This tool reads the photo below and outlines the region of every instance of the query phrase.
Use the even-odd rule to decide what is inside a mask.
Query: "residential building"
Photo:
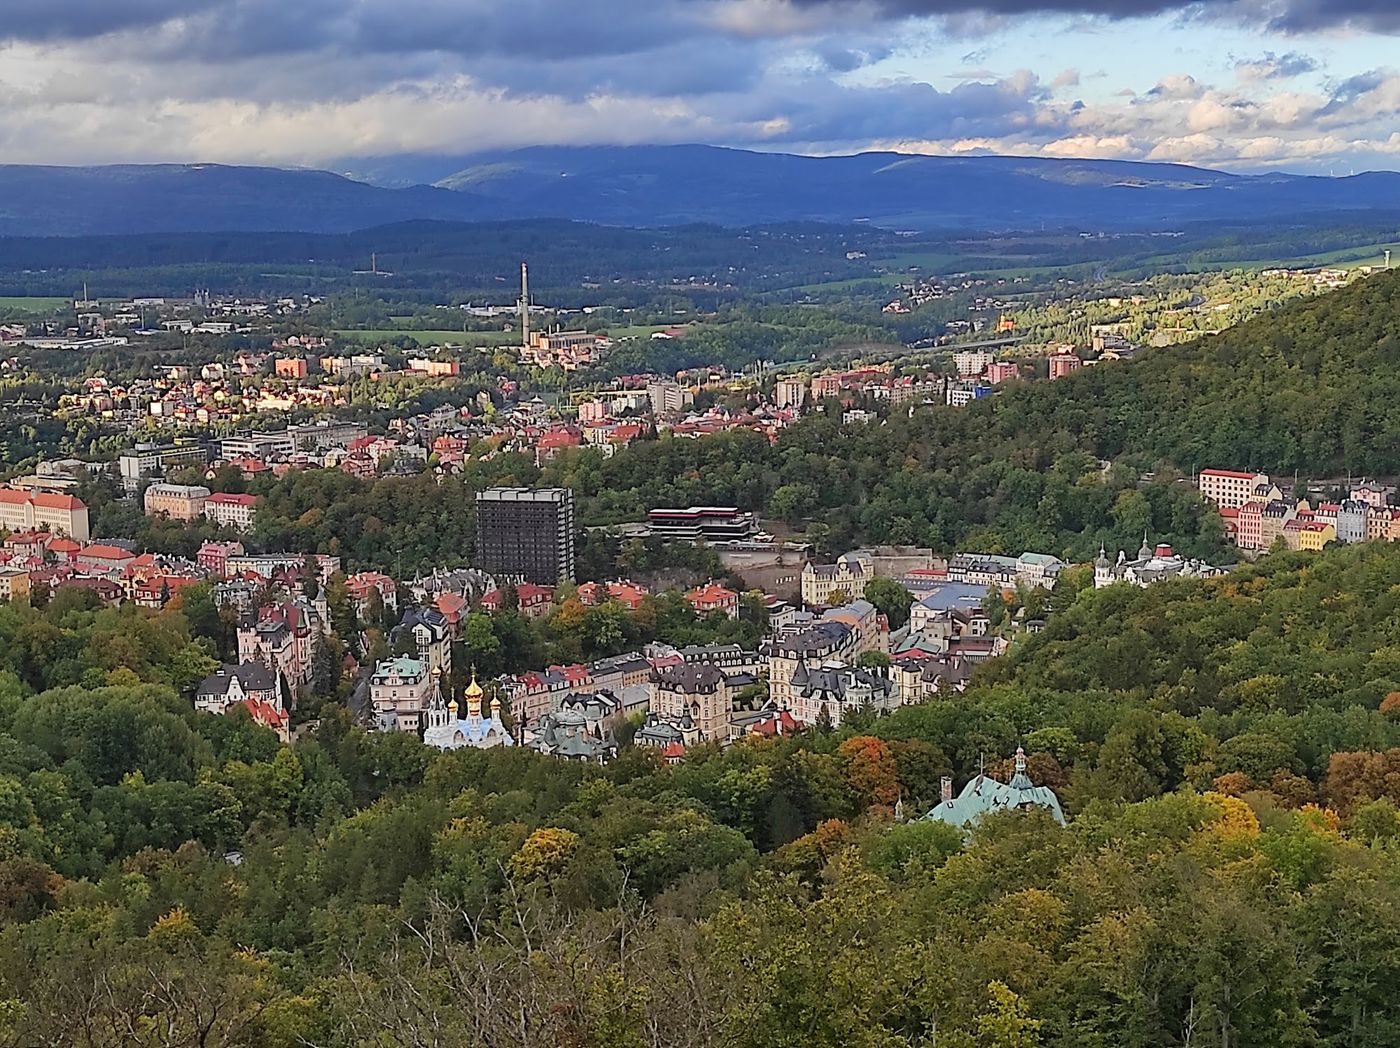
[[[1263,515],[1267,504],[1257,500],[1250,500],[1239,508],[1235,521],[1235,541],[1239,548],[1247,550],[1257,550],[1262,548]]]
[[[274,367],[275,375],[280,378],[295,379],[303,379],[308,377],[310,372],[308,361],[304,358],[296,357],[283,357],[276,359]]]
[[[1067,565],[1063,560],[1052,555],[1027,552],[1016,558],[997,555],[974,553],[957,553],[949,562],[946,575],[949,581],[983,586],[1013,587],[1019,583],[1031,587],[1041,586],[1050,588]]]
[[[768,645],[770,698],[779,709],[792,708],[798,693],[794,683],[800,670],[836,661],[853,665],[866,651],[884,651],[888,646],[888,633],[884,627],[883,618],[868,601],[858,600],[848,605],[824,612],[821,618],[796,629]]]
[[[592,688],[595,684],[589,667],[577,664],[551,666],[541,671],[530,671],[515,677],[504,678],[501,682],[510,704],[510,708],[517,721],[528,726],[538,721],[545,713],[556,711],[567,694]]]
[[[294,451],[321,452],[332,448],[347,447],[356,440],[368,435],[367,427],[360,423],[325,421],[291,426],[286,430]]]
[[[673,381],[664,380],[648,384],[647,393],[652,413],[657,416],[681,412],[694,403],[694,397],[690,390]]]
[[[224,664],[197,686],[194,701],[196,709],[219,715],[226,714],[231,707],[242,704],[247,708],[254,721],[274,730],[284,742],[290,735],[287,707],[290,694],[285,681],[276,671],[260,663],[246,663],[238,665]]]
[[[449,676],[452,669],[452,630],[446,616],[434,608],[414,605],[408,608],[400,622],[390,634],[390,644],[396,646],[404,636],[410,636],[415,644],[419,659],[426,662],[431,673]]]
[[[200,485],[184,485],[164,483],[153,483],[146,490],[144,497],[145,512],[147,516],[164,516],[173,521],[190,523],[204,516],[205,503],[211,494],[210,488]]]
[[[316,644],[329,630],[316,608],[306,598],[299,598],[261,607],[255,615],[246,615],[237,628],[238,660],[243,663],[258,662],[280,671],[295,688],[309,683]]]
[[[1389,509],[1377,509],[1371,508],[1367,518],[1367,541],[1385,541],[1391,538],[1391,530],[1392,524],[1400,515],[1400,511]]]
[[[136,554],[125,548],[110,544],[93,544],[84,546],[74,556],[73,561],[74,565],[91,573],[109,575],[119,573],[136,559]]]
[[[1020,369],[1015,363],[1007,362],[995,362],[988,365],[985,371],[985,377],[987,381],[995,385],[1018,378],[1020,374]]]
[[[1276,499],[1265,503],[1260,515],[1259,544],[1256,548],[1266,550],[1272,548],[1279,539],[1283,538],[1285,525],[1297,515],[1297,509],[1288,502]]]
[[[874,559],[870,554],[863,552],[852,552],[839,557],[834,564],[822,565],[809,562],[803,568],[800,585],[803,603],[809,607],[830,605],[833,601],[833,595],[841,596],[840,604],[864,597],[866,585],[875,575]]]
[[[80,542],[87,542],[91,539],[87,505],[74,496],[54,493],[21,491],[8,488],[0,488],[0,528],[10,531],[26,531],[45,530],[67,536]]]
[[[1241,508],[1248,502],[1256,499],[1256,489],[1263,487],[1266,492],[1273,486],[1267,474],[1242,471],[1208,469],[1201,471],[1198,477],[1198,487],[1202,496],[1220,507]],[[1259,501],[1269,501],[1267,495]]]
[[[690,591],[684,596],[699,615],[707,615],[718,611],[733,619],[738,618],[740,598],[738,593],[712,581],[705,586]]]
[[[805,377],[781,378],[775,384],[774,403],[780,409],[795,409],[799,410],[804,406],[807,396],[808,389]]]
[[[727,676],[716,666],[683,664],[663,667],[653,670],[650,681],[651,687],[650,709],[661,720],[683,731],[693,730],[701,741],[721,741],[728,737],[732,700]]]
[[[766,661],[759,652],[743,648],[737,644],[688,645],[674,652],[688,665],[713,665],[731,677],[744,674],[756,676],[766,667]],[[650,651],[660,645],[653,645]]]
[[[552,585],[563,579],[572,579],[575,571],[576,532],[574,494],[569,488],[488,488],[477,493],[477,558],[481,569],[499,577],[520,579],[542,585]]]
[[[26,569],[5,566],[0,568],[0,600],[18,603],[27,601],[30,591],[30,573]]]
[[[370,700],[378,729],[382,731],[398,730],[417,733],[422,729],[424,717],[432,697],[437,691],[437,680],[423,660],[407,657],[399,657],[379,662],[370,678]]]
[[[378,592],[383,609],[395,614],[398,609],[397,582],[390,576],[381,572],[365,571],[347,577],[345,581],[348,596],[355,606],[357,615],[363,620],[368,617],[372,595]]]
[[[258,499],[251,494],[213,493],[204,501],[204,516],[220,526],[246,532],[252,529]]]
[[[953,357],[954,365],[959,376],[965,378],[970,378],[982,375],[985,370],[996,361],[994,354],[985,350],[967,350],[954,353]]]
[[[828,721],[832,727],[839,727],[844,717],[853,711],[887,712],[899,703],[891,680],[882,674],[854,667],[839,660],[830,660],[814,666],[799,665],[790,681],[782,709],[787,710],[799,721],[809,726]]]
[[[1053,381],[1067,376],[1082,368],[1083,362],[1077,354],[1067,352],[1053,355],[1048,358],[1048,377]]]
[[[645,587],[627,580],[621,580],[601,584],[593,582],[585,583],[578,587],[578,598],[585,606],[598,606],[610,600],[618,601],[630,611],[637,611],[649,595]]]
[[[541,586],[526,582],[522,582],[513,587],[516,600],[516,609],[527,618],[538,619],[547,617],[552,610],[555,590],[550,586]],[[481,596],[480,606],[483,611],[489,614],[501,610],[505,603],[506,593],[499,589],[495,589]]]
[[[1352,499],[1364,502],[1374,509],[1383,511],[1388,509],[1396,496],[1396,490],[1394,486],[1383,485],[1373,482],[1364,482],[1353,487],[1350,495]]]
[[[1366,502],[1355,499],[1348,499],[1339,505],[1335,520],[1335,540],[1349,545],[1367,541],[1368,523],[1374,508]]]
[[[955,407],[963,407],[976,400],[991,396],[995,393],[995,387],[976,380],[965,380],[948,382],[945,398],[947,405]]]
[[[620,708],[616,698],[603,692],[588,696],[571,696],[559,712],[545,714],[528,733],[526,743],[541,753],[566,760],[603,764],[617,755],[618,745],[612,729],[606,726],[606,711]]]
[[[1319,551],[1329,542],[1337,540],[1338,535],[1336,526],[1328,522],[1296,516],[1283,526],[1283,539],[1289,550]]]
[[[218,542],[210,541],[202,544],[196,555],[197,564],[216,578],[222,579],[228,576],[227,563],[230,556],[242,555],[245,551],[241,542]]]
[[[321,554],[310,555],[290,553],[244,554],[229,555],[226,559],[226,571],[231,575],[248,571],[270,580],[282,572],[300,571],[309,560],[316,566],[319,582],[324,587],[334,573],[341,569],[341,559],[337,556]]]
[[[238,436],[221,439],[219,446],[219,457],[227,461],[232,461],[244,459],[272,460],[290,458],[298,449],[292,435],[287,430],[278,432],[254,432],[247,436]]]

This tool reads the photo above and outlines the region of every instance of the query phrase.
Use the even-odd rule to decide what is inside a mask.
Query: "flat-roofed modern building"
[[[209,461],[208,449],[202,444],[184,444],[164,445],[138,444],[135,448],[121,453],[117,461],[125,490],[135,494],[143,480],[159,477],[191,466],[204,467]]]
[[[735,507],[691,507],[683,509],[654,509],[648,513],[648,523],[651,533],[657,536],[692,541],[703,539],[710,542],[739,541],[749,537],[754,531],[754,516]]]
[[[497,578],[521,580],[542,585],[553,585],[562,579],[572,580],[575,570],[576,540],[575,506],[573,492],[566,488],[487,488],[476,494],[477,528],[476,558],[478,566]]]

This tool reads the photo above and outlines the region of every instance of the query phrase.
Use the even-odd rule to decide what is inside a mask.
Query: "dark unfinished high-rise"
[[[567,488],[489,488],[476,493],[477,526],[476,557],[478,566],[503,581],[525,581],[542,585],[554,585],[562,579],[572,580],[575,570],[576,525],[573,492]]]

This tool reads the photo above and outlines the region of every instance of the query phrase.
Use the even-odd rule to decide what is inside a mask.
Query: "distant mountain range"
[[[705,223],[732,226],[796,221],[867,222],[891,228],[985,231],[1039,229],[1161,229],[1202,221],[1253,221],[1327,214],[1400,211],[1400,173],[1382,172],[1335,178],[1279,174],[1243,176],[1182,165],[994,156],[940,157],[880,153],[818,158],[697,146],[537,148],[458,159],[403,157],[346,162],[352,177],[320,171],[214,165],[55,167],[0,165],[0,235],[72,235],[162,232],[265,231],[342,232],[411,219],[470,221],[556,217],[635,227]],[[433,177],[435,185],[403,183]]]

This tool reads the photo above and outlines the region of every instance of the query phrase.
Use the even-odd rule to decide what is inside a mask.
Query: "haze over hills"
[[[1337,213],[1400,210],[1400,173],[1369,173],[1341,179],[1274,173],[1245,176],[1175,164],[991,156],[943,157],[886,153],[812,157],[698,146],[541,148],[455,160],[408,157],[349,162],[344,166],[379,185],[327,172],[213,165],[136,165],[73,168],[0,166],[0,235],[63,235],[198,231],[280,231],[341,232],[410,219],[466,221],[554,217],[639,227],[704,222],[727,226],[789,221],[868,222],[892,228],[993,230],[1034,229],[1160,229],[1197,221],[1250,221]],[[435,185],[400,185],[405,173],[422,178],[442,172]]]

